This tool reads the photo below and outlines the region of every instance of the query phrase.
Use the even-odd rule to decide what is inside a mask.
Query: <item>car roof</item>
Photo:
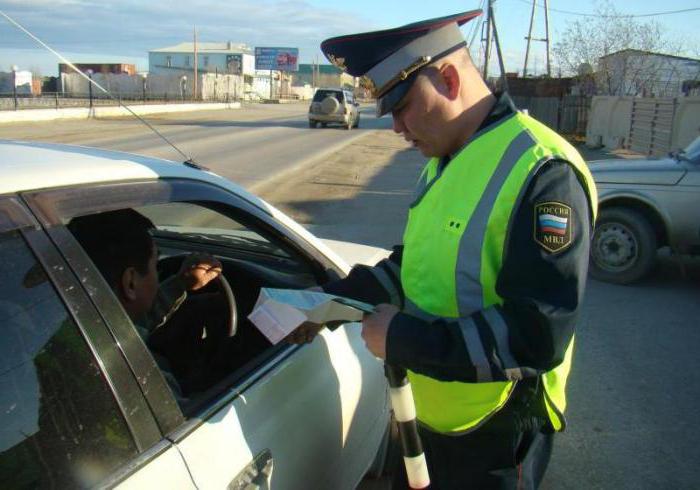
[[[48,143],[5,140],[0,139],[0,195],[43,189],[108,182],[165,178],[176,178],[193,179],[210,183],[228,190],[268,213],[286,225],[315,246],[338,264],[342,264],[347,273],[349,268],[340,257],[325,244],[311,234],[303,227],[268,203],[236,184],[212,172],[193,168],[177,162],[134,154],[82,146]]]
[[[329,247],[285,214],[242,187],[212,172],[196,169],[177,162],[128,153],[74,145],[4,140],[0,139],[0,195],[50,188],[107,182],[169,178],[193,179],[208,182],[228,190],[271,215],[311,243],[337,264],[341,264],[347,274],[350,270],[349,266]]]
[[[133,154],[74,145],[6,140],[0,140],[0,173],[3,177],[0,181],[0,194],[10,193],[80,184],[115,181],[165,178],[195,178],[212,182],[227,187],[234,186],[237,193],[241,188],[212,173],[194,169],[177,162]]]

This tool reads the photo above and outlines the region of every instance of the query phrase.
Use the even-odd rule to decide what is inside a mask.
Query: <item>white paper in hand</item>
[[[360,321],[364,312],[372,312],[375,308],[369,304],[321,292],[301,290],[262,288],[254,309],[248,317],[271,343],[275,344],[284,338],[306,321],[322,324],[333,321]]]

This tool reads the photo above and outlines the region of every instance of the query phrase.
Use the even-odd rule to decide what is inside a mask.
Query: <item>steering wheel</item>
[[[236,334],[238,325],[237,304],[233,290],[222,272],[212,283],[215,283],[221,293],[225,297],[228,313],[228,319],[225,330],[228,337],[232,337]],[[160,260],[158,264],[159,272],[164,273],[164,277],[168,277],[173,274],[178,270],[183,260],[187,255],[176,255]]]
[[[228,322],[226,330],[228,337],[233,337],[237,332],[238,319],[237,316],[237,303],[232,289],[228,281],[222,273],[215,279],[221,292],[225,297],[229,312],[228,318]]]

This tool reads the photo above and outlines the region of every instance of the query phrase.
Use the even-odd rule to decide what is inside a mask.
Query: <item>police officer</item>
[[[482,13],[473,11],[385,30],[326,39],[320,46],[330,61],[353,76],[366,76],[374,85],[378,116],[391,113],[394,129],[429,158],[410,207],[403,242],[389,258],[372,267],[355,267],[346,279],[323,286],[326,291],[378,304],[376,312],[364,318],[362,335],[370,351],[388,363],[408,368],[433,489],[536,488],[543,477],[552,449],[553,434],[565,428],[565,384],[571,368],[575,326],[583,299],[590,239],[597,203],[595,187],[584,160],[571,145],[549,128],[516,109],[507,93],[492,94],[473,64],[459,27]],[[315,328],[308,325],[293,335],[296,341],[311,340]],[[400,470],[394,487],[406,487]]]

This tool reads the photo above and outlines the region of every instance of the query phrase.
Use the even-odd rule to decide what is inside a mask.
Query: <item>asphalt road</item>
[[[581,318],[578,324],[574,363],[568,386],[567,430],[556,437],[554,456],[542,486],[542,490],[578,490],[699,489],[700,485],[695,466],[699,458],[700,425],[697,413],[700,400],[700,375],[696,369],[700,339],[700,258],[674,257],[661,250],[656,267],[648,278],[632,286],[620,286],[589,280]],[[407,209],[412,199],[412,188],[425,160],[397,136],[387,131],[378,131],[357,141],[316,168],[263,195],[321,237],[360,242],[385,247],[400,243]],[[388,490],[388,481],[364,482],[361,490]]]
[[[148,116],[146,120],[188,156],[219,174],[250,189],[283,172],[287,172],[312,159],[318,159],[336,150],[373,129],[390,127],[390,118],[377,119],[373,113],[373,107],[362,107],[360,127],[349,131],[339,126],[310,130],[307,118],[308,103],[288,104],[247,104],[241,109],[190,112]],[[134,118],[104,119],[74,120],[0,125],[0,138],[76,144],[141,154],[182,162],[182,156],[143,124]]]

